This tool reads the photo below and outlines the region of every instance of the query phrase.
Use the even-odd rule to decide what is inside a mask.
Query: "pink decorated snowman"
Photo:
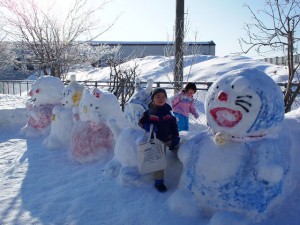
[[[109,115],[106,109],[110,107],[110,99],[114,99],[117,101],[115,96],[108,92],[103,92],[95,88],[92,94],[87,88],[83,92],[83,96],[80,102],[78,111],[73,111],[79,114],[78,120],[74,124],[71,135],[71,157],[76,161],[80,163],[87,163],[97,161],[105,162],[111,158],[113,153],[113,149],[115,142],[113,134],[109,128],[106,123]],[[110,113],[113,114],[113,111]]]
[[[60,101],[64,86],[63,82],[59,78],[51,76],[43,76],[36,80],[28,94],[30,97],[26,104],[26,106],[29,112],[29,116],[27,124],[21,129],[20,133],[27,137],[35,137],[48,134],[50,130],[52,114],[52,111],[55,106],[60,104]]]

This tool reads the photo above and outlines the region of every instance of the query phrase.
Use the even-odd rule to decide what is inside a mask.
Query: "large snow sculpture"
[[[138,122],[140,118],[141,118],[143,114],[148,108],[148,106],[151,101],[151,95],[153,82],[152,78],[147,81],[147,85],[145,89],[141,86],[140,81],[139,79],[136,79],[135,87],[135,91],[134,93],[129,100],[125,105],[124,109],[124,113],[125,117],[128,122],[133,128],[138,127]]]
[[[284,116],[284,109],[283,96],[280,89],[274,81],[263,72],[253,69],[245,69],[229,72],[218,79],[210,88],[207,94],[205,106],[206,116],[211,132],[202,132],[181,146],[178,156],[183,165],[183,170],[178,191],[170,198],[171,206],[175,208],[178,201],[187,208],[191,208],[190,213],[195,209],[211,210],[216,213],[211,221],[215,224],[232,224],[229,218],[235,218],[227,215],[237,213],[245,218],[262,218],[277,204],[283,191],[290,164],[290,141],[286,133],[280,129]],[[195,203],[198,207],[191,206],[191,202]],[[186,200],[188,195],[192,201]]]
[[[28,137],[35,137],[48,134],[50,129],[52,113],[54,106],[59,105],[64,86],[63,82],[59,78],[50,76],[44,76],[36,80],[32,86],[32,87],[28,94],[30,97],[26,104],[26,106],[29,112],[29,116],[27,124],[21,129],[20,133]]]
[[[70,144],[70,139],[73,126],[73,111],[72,111],[74,107],[78,107],[82,96],[82,92],[84,87],[77,82],[76,82],[76,76],[72,74],[70,83],[65,87],[62,95],[61,102],[62,105],[54,106],[52,113],[53,114],[51,124],[50,134],[44,139],[43,143],[47,148],[51,149],[55,149],[63,147],[68,147]]]
[[[114,144],[115,143],[113,134],[110,129],[106,124],[108,118],[110,118],[110,112],[113,115],[117,115],[114,111],[116,106],[114,105],[120,106],[116,98],[113,94],[107,92],[103,92],[95,88],[92,95],[88,89],[83,90],[83,96],[80,102],[79,107],[79,120],[74,124],[71,136],[71,154],[73,159],[81,163],[86,163],[96,161],[100,161],[104,162],[110,159],[112,156]]]

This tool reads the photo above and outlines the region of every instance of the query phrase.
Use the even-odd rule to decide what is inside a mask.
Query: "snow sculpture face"
[[[64,86],[63,82],[58,78],[57,77],[49,76],[44,76],[36,80],[28,94],[30,97],[31,102],[32,101],[33,105],[38,106],[48,104],[59,104],[62,94]]]
[[[99,90],[99,89],[95,88],[92,92],[93,97],[90,106],[92,112],[91,115],[91,120],[94,122],[100,122],[100,121],[104,122],[108,122],[109,119],[114,118],[118,118],[119,116],[118,114],[121,112],[120,107],[119,101],[117,100],[116,96],[109,92]]]
[[[135,84],[135,91],[134,93],[128,102],[129,103],[138,104],[144,107],[146,111],[148,105],[151,101],[151,96],[153,80],[151,79],[147,81],[147,85],[145,89],[141,86],[140,82],[141,81],[137,79],[136,83]]]
[[[152,79],[147,80],[147,85],[145,89],[141,86],[140,81],[141,80],[136,79],[135,87],[135,91],[134,93],[129,100],[125,105],[124,114],[127,121],[133,127],[139,127],[138,124],[139,119],[141,118],[143,114],[148,108],[148,106],[151,101],[151,96],[153,81]]]
[[[215,133],[221,133],[235,138],[254,137],[258,137],[266,135],[271,128],[275,127],[283,120],[284,114],[284,109],[283,96],[279,87],[271,78],[264,73],[255,69],[244,69],[229,72],[221,77],[213,83],[208,92],[206,97],[205,110],[208,124]],[[217,135],[218,139],[222,140],[223,136]]]
[[[99,90],[99,89],[95,88],[92,92],[92,93],[87,89],[86,88],[83,92],[83,96],[80,102],[79,107],[80,120],[83,121],[92,121],[96,123],[103,122],[107,122],[109,119],[114,118],[120,118],[119,114],[122,112],[120,108],[119,103],[117,99],[112,93]]]
[[[70,108],[74,106],[78,106],[80,101],[82,97],[82,94],[84,87],[78,83],[74,80],[71,80],[71,81],[64,89],[62,96],[61,102],[66,108]]]

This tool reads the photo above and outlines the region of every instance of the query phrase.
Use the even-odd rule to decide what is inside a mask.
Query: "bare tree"
[[[0,22],[0,69],[1,73],[2,71],[12,67],[14,64],[15,53],[13,43],[8,42],[8,34],[4,29],[5,26]]]
[[[110,67],[110,82],[109,91],[113,93],[117,98],[121,100],[121,105],[123,112],[124,110],[124,106],[127,101],[128,103],[128,101],[133,94],[135,89],[135,84],[136,78],[138,78],[137,70],[138,66],[135,61],[133,65],[123,64],[123,62],[128,60],[129,59],[124,59],[122,58],[122,54],[123,53],[119,52],[119,55],[115,55],[111,58],[110,58],[108,62]]]
[[[37,0],[0,0],[0,6],[5,17],[6,27],[6,31],[9,33],[12,40],[23,44],[26,49],[34,55],[33,59],[35,63],[40,65],[43,69],[46,75],[50,69],[51,75],[59,77],[66,72],[70,65],[78,63],[76,56],[81,53],[73,54],[79,44],[81,45],[97,37],[109,29],[111,25],[107,26],[106,28],[100,29],[100,23],[98,18],[99,12],[109,1],[94,1],[93,5],[89,5],[87,0],[74,0],[72,7],[60,14],[57,13],[58,9],[55,5],[61,6],[61,4],[54,4],[50,5],[46,8],[39,5]]]
[[[299,66],[294,63],[294,55],[296,52],[295,44],[299,41],[297,30],[300,20],[300,16],[299,12],[300,8],[300,0],[266,0],[266,8],[255,12],[247,5],[246,6],[249,10],[255,22],[246,24],[245,29],[248,38],[246,39],[241,38],[239,41],[243,53],[247,53],[252,50],[255,50],[259,55],[271,51],[283,51],[286,56],[287,54],[288,74],[288,80],[284,95],[285,112],[289,112],[294,101],[300,90],[300,83],[296,88],[296,90],[292,90],[292,83],[298,75],[297,70]],[[243,45],[247,45],[247,48],[243,49]]]

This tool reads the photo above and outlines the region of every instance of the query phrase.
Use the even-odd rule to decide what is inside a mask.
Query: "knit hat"
[[[161,88],[157,88],[153,90],[151,96],[151,100],[153,100],[154,96],[159,93],[164,93],[167,98],[167,94],[165,90],[166,89]]]

